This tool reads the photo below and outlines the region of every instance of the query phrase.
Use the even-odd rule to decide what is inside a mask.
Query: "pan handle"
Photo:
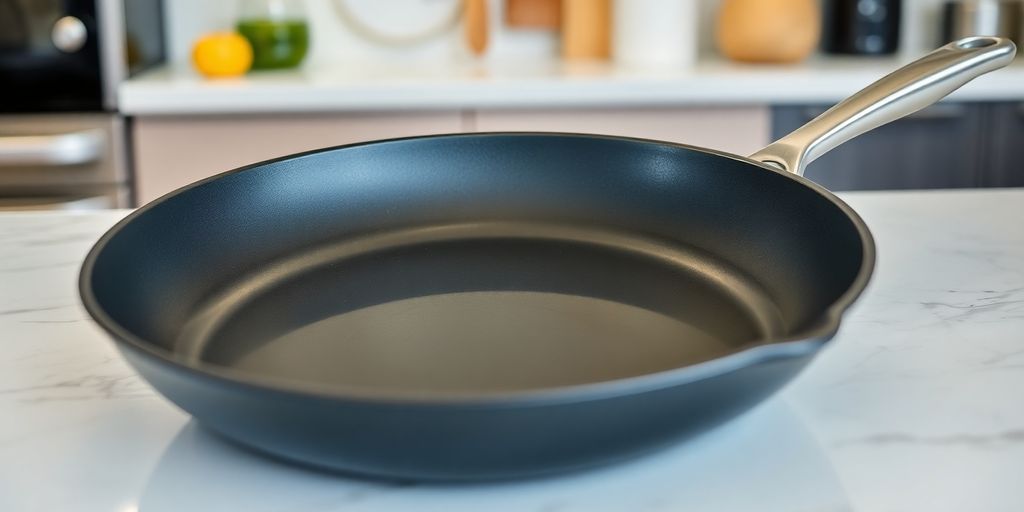
[[[888,75],[833,107],[808,123],[749,157],[798,175],[803,175],[806,165],[843,143],[863,133],[918,111],[938,101],[975,78],[1008,65],[1014,58],[1016,47],[1010,39],[996,37],[970,37],[950,43]]]

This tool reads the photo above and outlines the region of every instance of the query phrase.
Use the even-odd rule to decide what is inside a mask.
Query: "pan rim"
[[[598,400],[668,388],[724,374],[771,360],[809,356],[816,352],[838,332],[844,314],[862,294],[871,279],[876,261],[876,250],[873,237],[865,222],[850,206],[824,187],[804,177],[783,171],[767,164],[731,153],[692,145],[652,139],[595,134],[562,132],[512,131],[433,134],[367,141],[334,146],[286,155],[225,171],[180,187],[134,210],[107,230],[90,248],[79,271],[78,287],[83,306],[92,319],[111,337],[117,346],[178,370],[235,387],[308,398],[379,404],[409,404],[477,407],[516,406]],[[653,373],[590,383],[508,392],[447,392],[399,393],[362,388],[320,385],[256,375],[205,362],[187,364],[170,352],[133,334],[108,315],[92,291],[92,275],[96,262],[110,241],[135,219],[175,197],[213,181],[278,162],[326,152],[371,145],[443,138],[521,137],[577,138],[630,142],[685,149],[741,162],[785,177],[815,192],[845,215],[859,235],[862,249],[860,269],[848,289],[826,308],[818,320],[794,335],[744,345],[716,358]]]

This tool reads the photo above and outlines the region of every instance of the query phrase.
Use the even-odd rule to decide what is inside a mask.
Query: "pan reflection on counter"
[[[485,484],[411,484],[361,480],[270,461],[218,438],[193,422],[187,424],[169,444],[147,482],[140,500],[140,511],[153,512],[244,510],[251,512],[301,510],[476,512],[534,511],[591,512],[610,510],[700,510],[706,512],[748,510],[763,512],[810,510],[846,511],[851,509],[842,484],[816,439],[783,398],[774,398],[736,421],[689,442],[620,464],[556,477]]]

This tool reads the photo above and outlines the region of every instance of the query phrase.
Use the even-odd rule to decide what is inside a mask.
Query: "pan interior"
[[[430,226],[353,238],[315,247],[230,283],[194,313],[181,332],[174,349],[191,360],[227,367],[253,375],[326,386],[400,393],[447,392],[509,392],[590,383],[654,373],[714,358],[749,343],[770,338],[783,330],[781,315],[759,285],[712,255],[662,240],[590,227],[482,222],[447,226]]]

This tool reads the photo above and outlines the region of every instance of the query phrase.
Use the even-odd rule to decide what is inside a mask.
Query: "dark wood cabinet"
[[[989,105],[989,130],[986,134],[990,141],[989,150],[985,155],[987,161],[983,167],[982,181],[985,186],[1002,187],[1024,187],[1024,103],[1001,103]]]
[[[984,184],[985,151],[990,144],[985,135],[988,131],[988,106],[980,104],[942,103],[865,134],[839,147],[810,165],[806,173],[807,177],[834,191],[855,190],[920,189],[977,187]],[[790,132],[825,110],[823,106],[781,106],[773,109],[773,133],[777,137]]]

